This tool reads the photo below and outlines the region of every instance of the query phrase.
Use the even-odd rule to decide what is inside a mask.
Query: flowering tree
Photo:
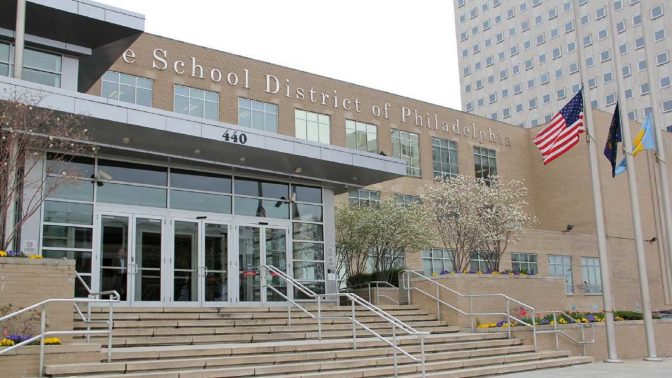
[[[491,185],[485,188],[484,207],[481,217],[482,232],[479,245],[479,252],[484,260],[487,271],[492,272],[499,271],[501,259],[511,241],[517,241],[522,233],[538,221],[535,217],[525,212],[527,190],[522,180],[512,180],[504,182],[495,176],[488,177]]]
[[[14,244],[21,226],[40,209],[45,199],[74,174],[64,164],[73,155],[82,153],[88,148],[83,142],[88,141],[87,131],[83,126],[83,117],[38,107],[41,97],[28,94],[24,95],[6,94],[0,104],[0,249],[7,249]],[[42,168],[47,172],[60,172],[59,176],[48,179],[42,173]],[[50,151],[50,159],[45,162],[44,155],[46,151]]]
[[[535,218],[525,213],[524,209],[527,192],[521,180],[513,180],[506,183],[502,182],[495,176],[490,176],[487,180],[466,176],[459,176],[437,181],[424,187],[422,197],[427,210],[431,214],[440,239],[445,247],[453,252],[453,271],[458,272],[468,271],[472,252],[478,251],[484,259],[487,271],[498,271],[501,259],[510,241],[514,241],[524,229],[535,223]]]
[[[477,250],[483,233],[481,221],[481,214],[483,210],[483,200],[487,187],[484,180],[461,175],[453,178],[446,178],[427,185],[423,189],[421,197],[428,213],[431,214],[439,238],[445,248],[453,251],[453,272],[467,272],[472,252]]]
[[[422,206],[414,204],[404,204],[394,200],[384,200],[378,204],[343,207],[336,210],[336,245],[339,269],[343,269],[348,277],[365,272],[369,263],[378,274],[377,280],[388,280],[390,271],[397,266],[403,266],[406,253],[412,251],[424,249],[432,245],[433,233]]]

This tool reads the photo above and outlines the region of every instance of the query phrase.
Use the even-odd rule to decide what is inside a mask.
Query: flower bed
[[[542,317],[535,317],[534,321],[535,325],[555,325],[556,322],[561,325],[568,324],[603,323],[606,315],[602,312],[575,312],[567,311],[566,314],[556,314],[554,319],[554,314],[548,314]],[[515,321],[502,320],[496,323],[479,323],[477,320],[477,329],[503,328],[514,327],[522,325]],[[635,320],[642,320],[642,314],[638,312],[627,311],[614,311],[614,321]],[[528,317],[524,308],[517,308],[513,310],[512,315],[527,324],[532,324],[532,319]],[[654,314],[654,319],[659,319],[660,315]]]

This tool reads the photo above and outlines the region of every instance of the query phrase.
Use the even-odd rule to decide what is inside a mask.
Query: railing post
[[[422,336],[420,337],[421,349],[421,376],[424,378],[426,377],[425,364],[425,351],[424,340],[424,336]]]
[[[397,325],[393,324],[392,333],[393,345],[394,365],[394,374],[396,378],[398,374],[397,359],[397,351],[396,332],[396,326]]]
[[[473,313],[473,298],[474,297],[470,296],[470,312],[469,314],[470,316],[471,332],[475,332],[474,318]],[[458,313],[458,317],[459,319],[459,315]]]
[[[41,334],[40,343],[39,368],[38,376],[43,378],[44,369],[45,349],[45,345],[44,338],[46,330],[46,315],[47,311],[46,304],[42,306],[40,325],[40,336]]]
[[[110,296],[110,300],[108,314],[108,342],[107,359],[108,363],[111,362],[112,356],[112,347],[113,319],[113,307],[111,299],[112,299],[112,296]],[[89,304],[89,309],[90,307],[90,302]]]
[[[581,330],[582,343],[583,349],[583,354],[581,355],[585,356],[586,355],[586,351],[585,334],[585,330],[584,332],[585,327],[584,327],[579,323]]]
[[[318,316],[317,314],[318,320],[318,338],[321,342],[322,338],[322,328],[321,309],[321,298],[319,295],[317,298]]]
[[[536,314],[534,308],[532,311],[532,318],[531,323],[532,321],[533,335],[533,340],[535,351],[536,353],[538,351],[537,344],[536,320]]]
[[[559,341],[558,332],[557,319],[557,315],[554,311],[553,315],[554,327],[555,338],[556,346],[556,351],[559,350]]]
[[[87,323],[87,332],[86,339],[88,344],[90,341],[90,336],[89,332],[91,331],[91,325],[90,327],[92,315],[91,306],[91,302],[87,303],[87,316],[88,314]],[[89,299],[93,299],[91,294],[89,294],[88,297]]]
[[[410,275],[408,272],[404,272],[406,280],[407,296],[407,300],[409,305],[412,304],[411,296],[410,281]]]
[[[508,338],[511,339],[511,330],[512,326],[510,312],[510,301],[507,297],[506,302],[506,310],[508,327]]]
[[[350,298],[351,299],[352,309],[352,320],[353,340],[353,349],[357,350],[356,333],[356,325],[355,320],[356,322],[355,308],[355,304],[354,299]]]
[[[437,320],[441,320],[440,300],[440,288],[438,284],[436,286],[436,300],[437,316]]]
[[[288,300],[287,302],[288,320],[288,326],[290,326],[292,325],[291,308],[291,304]]]
[[[368,282],[368,300],[371,301],[372,301],[371,290],[371,282]]]

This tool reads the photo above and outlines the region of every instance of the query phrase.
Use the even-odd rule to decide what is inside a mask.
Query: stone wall
[[[72,298],[74,291],[75,270],[74,261],[53,259],[33,260],[25,258],[18,258],[0,257],[0,307],[12,304],[12,311],[29,306],[49,298]],[[72,330],[73,324],[73,304],[69,303],[51,304],[47,306],[47,330]],[[0,324],[3,330],[6,325]],[[39,317],[37,328],[39,332]],[[63,340],[68,338],[58,336]]]
[[[563,277],[524,276],[511,276],[505,275],[497,276],[477,274],[449,274],[444,276],[432,277],[433,280],[461,294],[483,295],[490,294],[504,294],[515,300],[521,301],[539,311],[562,310],[567,309],[567,297],[565,293],[565,282]],[[472,299],[459,296],[444,289],[440,289],[439,293],[441,300],[467,313],[499,313],[499,315],[475,315],[473,319],[474,325],[479,322],[486,323],[504,320],[507,309],[507,301],[505,297],[494,295],[480,296]],[[466,328],[471,327],[472,319],[468,316],[460,315],[458,311],[442,304],[437,308],[436,301],[428,295],[437,296],[436,285],[422,280],[412,280],[410,285],[423,291],[411,290],[411,296],[412,302],[433,313],[440,311],[440,318],[452,324]],[[514,312],[522,306],[513,301],[509,301],[509,311]]]

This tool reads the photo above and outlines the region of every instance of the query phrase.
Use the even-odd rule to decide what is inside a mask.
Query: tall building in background
[[[641,122],[654,106],[659,106],[657,122],[663,122],[668,131],[672,131],[672,65],[670,61],[672,42],[672,5],[668,0],[607,0],[603,1],[571,0],[556,1],[528,0],[503,1],[499,0],[455,0],[455,11],[461,84],[462,102],[465,111],[527,128],[547,123],[581,86],[580,69],[584,69],[585,91],[586,102],[593,108],[612,112],[618,98],[616,75],[622,75],[628,119]],[[646,49],[652,49],[656,61],[646,61]],[[645,35],[642,23],[651,23],[651,35]],[[652,99],[652,86],[658,86],[659,98]],[[584,45],[582,66],[579,61],[579,44]],[[655,70],[655,82],[649,82],[648,70]],[[615,33],[616,51],[612,50],[611,33]],[[616,59],[620,59],[622,70],[617,72]],[[612,23],[607,5],[611,7]]]

